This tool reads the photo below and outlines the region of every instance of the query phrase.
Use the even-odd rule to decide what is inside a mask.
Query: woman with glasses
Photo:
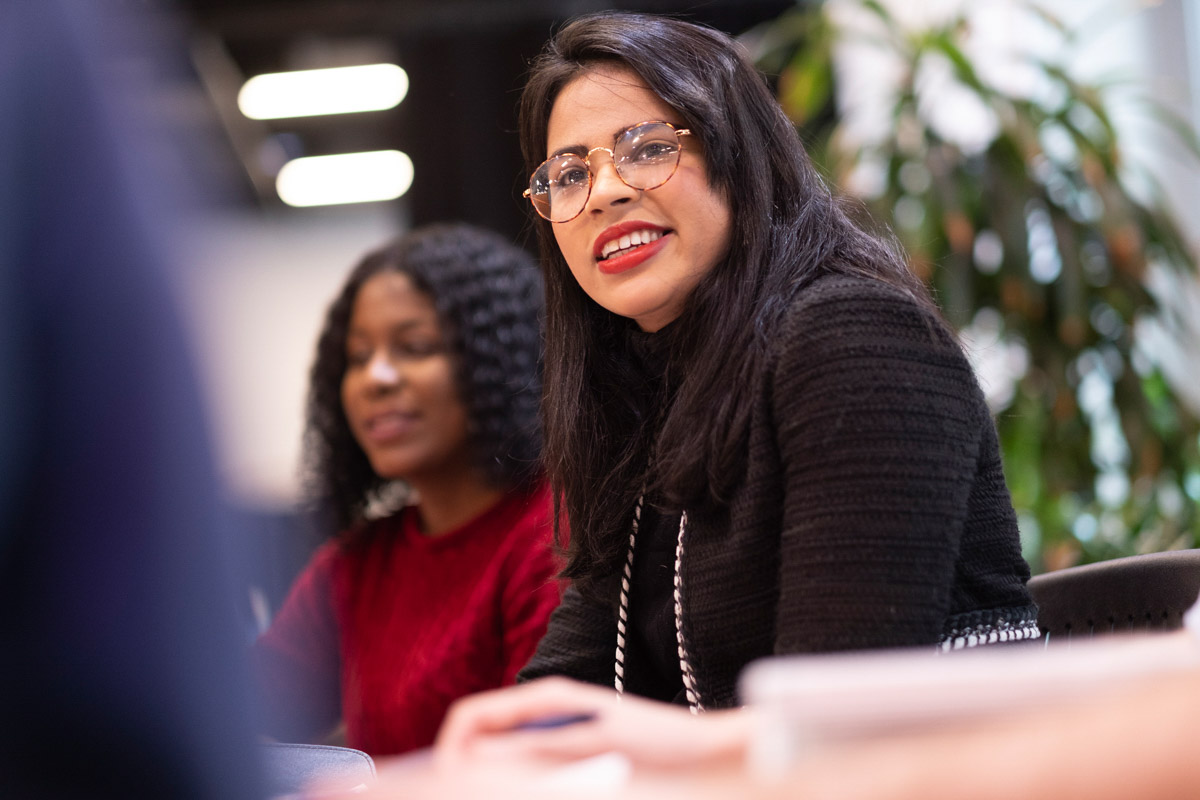
[[[579,17],[556,33],[534,65],[522,98],[520,128],[547,292],[546,464],[571,527],[566,575],[574,580],[522,678],[561,675],[700,710],[733,706],[737,675],[750,660],[774,654],[910,646],[954,648],[1039,635],[993,424],[965,354],[892,243],[858,226],[818,176],[788,119],[737,44],[720,32],[675,20],[622,12]],[[475,721],[482,730],[552,709],[535,708]]]
[[[397,753],[430,744],[449,704],[462,695],[511,683],[532,652],[560,595],[554,577],[560,565],[552,551],[549,495],[540,471],[540,339],[541,287],[532,258],[495,234],[465,225],[439,225],[417,230],[366,256],[350,274],[328,312],[312,370],[308,404],[307,463],[317,498],[334,513],[340,534],[317,551],[254,651],[270,736],[289,741],[319,741],[343,718],[347,744],[375,755]]]

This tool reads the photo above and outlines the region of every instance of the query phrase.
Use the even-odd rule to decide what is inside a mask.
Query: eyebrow
[[[413,329],[421,327],[430,321],[411,317],[410,319],[402,320],[388,327],[388,331],[389,335],[406,332]],[[347,339],[354,337],[360,337],[369,338],[370,333],[359,327],[349,327],[347,330]]]
[[[590,149],[586,145],[578,144],[572,144],[558,149],[551,153],[547,158],[555,158],[563,155],[572,154],[585,158]],[[613,144],[621,133],[646,122],[657,121],[659,120],[643,120],[643,121],[626,125],[615,130],[611,137]]]
[[[571,154],[576,155],[582,158],[586,156],[588,149],[585,145],[573,144],[558,149],[551,153],[547,158],[556,158],[564,155]]]

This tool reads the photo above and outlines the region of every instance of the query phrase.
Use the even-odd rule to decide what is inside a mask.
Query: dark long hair
[[[709,28],[669,18],[609,11],[577,18],[557,32],[534,63],[521,100],[519,125],[524,158],[530,172],[547,157],[547,123],[559,91],[588,67],[604,63],[629,69],[678,114],[702,144],[710,185],[725,196],[732,213],[731,251],[695,288],[676,322],[663,330],[665,351],[678,379],[669,407],[650,415],[631,399],[647,389],[631,363],[629,328],[633,323],[601,308],[579,288],[557,247],[549,221],[535,218],[546,289],[545,459],[556,497],[564,498],[571,531],[566,574],[587,583],[615,573],[624,553],[633,505],[643,485],[673,508],[703,509],[723,506],[743,473],[754,377],[783,314],[798,291],[824,273],[853,274],[890,283],[930,306],[924,287],[910,272],[890,237],[864,232],[823,182],[764,80],[731,37]]]
[[[503,488],[524,488],[540,476],[541,429],[538,408],[541,392],[540,322],[543,292],[536,267],[531,256],[495,233],[461,223],[433,225],[418,229],[365,256],[350,274],[327,312],[310,375],[304,453],[306,476],[317,510],[332,515],[339,531],[360,520],[369,502],[388,481],[376,474],[349,427],[341,400],[341,383],[347,367],[346,338],[354,304],[362,286],[375,275],[388,271],[402,272],[433,301],[441,327],[454,358],[460,395],[468,410],[469,442],[475,462],[492,485]]]

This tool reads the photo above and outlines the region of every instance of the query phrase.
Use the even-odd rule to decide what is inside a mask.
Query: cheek
[[[460,419],[465,419],[467,412],[466,405],[459,389],[458,378],[453,364],[448,360],[439,360],[422,383],[425,400],[441,419],[450,421],[456,428]]]
[[[720,214],[713,219],[713,240],[712,245],[716,261],[724,258],[730,249],[732,234],[732,220],[727,211],[724,207]]]
[[[569,232],[561,232],[557,229],[564,226],[556,226],[555,235],[556,242],[569,270],[578,286],[591,297],[593,293],[588,281],[592,273],[593,264],[591,259],[589,242],[580,243],[577,236],[573,238]]]
[[[581,267],[583,261],[590,255],[587,251],[588,243],[583,241],[582,233],[573,230],[573,223],[554,225],[553,232],[558,248],[572,271],[578,279],[578,271]]]
[[[339,397],[341,402],[341,414],[346,426],[356,444],[365,451],[359,428],[359,422],[362,418],[357,399],[361,394],[359,383],[353,375],[348,375],[341,381]]]
[[[696,218],[704,235],[702,241],[707,261],[716,262],[722,259],[729,250],[732,234],[732,215],[728,205],[721,196],[709,188],[708,194],[696,210]]]
[[[447,392],[440,402],[435,416],[430,418],[434,421],[434,435],[438,443],[434,447],[447,452],[456,452],[469,446],[471,435],[471,423],[469,411],[456,392],[452,393]]]
[[[341,382],[339,395],[344,413],[348,419],[351,417],[354,406],[355,389],[353,379],[349,376],[344,376]]]
[[[569,223],[564,224],[551,224],[551,230],[560,252],[564,252],[565,245],[564,241],[565,229]]]

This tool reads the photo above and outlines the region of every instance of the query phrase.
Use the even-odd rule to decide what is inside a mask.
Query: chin
[[[628,313],[620,314],[636,322],[639,327],[648,332],[654,332],[669,324],[677,317],[678,313],[672,315],[657,307],[648,309],[644,308],[631,309]]]
[[[658,305],[646,302],[644,295],[622,302],[623,298],[610,298],[612,302],[600,304],[613,314],[631,319],[636,321],[654,315],[658,312]]]
[[[392,457],[383,457],[379,458],[368,458],[373,470],[381,479],[389,481],[400,480],[405,480],[416,471],[417,465],[410,459],[400,459]]]

